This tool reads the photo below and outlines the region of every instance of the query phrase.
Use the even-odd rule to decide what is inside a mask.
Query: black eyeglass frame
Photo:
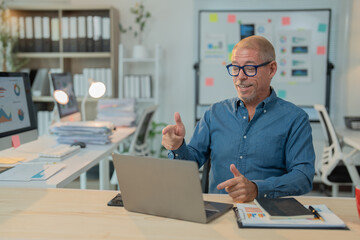
[[[268,64],[272,62],[273,61],[268,61],[261,64],[257,65],[247,65],[241,66],[230,64],[229,63],[226,67],[230,76],[235,77],[237,77],[240,73],[241,69],[242,69],[245,75],[249,77],[251,77],[256,76],[257,72],[257,68],[268,65]],[[245,70],[245,67],[254,67],[255,69],[255,74],[251,75],[247,74]],[[230,69],[230,67],[234,67],[232,66],[240,68],[239,69],[239,70],[238,74],[235,75],[231,74]]]

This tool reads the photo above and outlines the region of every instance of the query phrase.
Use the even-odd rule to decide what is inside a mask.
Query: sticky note
[[[241,25],[242,24],[241,20],[238,20],[238,24]]]
[[[212,22],[218,22],[218,14],[214,13],[213,13],[209,15],[209,21]]]
[[[318,46],[317,49],[317,55],[325,55],[326,51],[326,47],[324,46]]]
[[[231,62],[232,60],[232,53],[231,51],[228,55],[228,61]]]
[[[236,21],[236,16],[233,14],[229,14],[227,18],[228,23],[235,23]]]
[[[16,148],[20,146],[20,140],[19,135],[13,135],[15,136],[11,136],[12,141],[12,145],[15,149]]]
[[[214,78],[210,77],[206,77],[208,78],[205,78],[205,86],[208,86],[209,87],[214,85]]]
[[[282,20],[282,25],[287,26],[285,25],[290,25],[290,17],[283,17]]]
[[[278,94],[277,94],[279,98],[281,98],[285,99],[286,97],[286,90],[278,90]]]
[[[235,44],[228,44],[228,52],[232,52],[233,48],[234,48]]]
[[[272,21],[272,19],[268,19],[268,23],[271,23]]]
[[[321,24],[321,22],[318,26],[318,31],[321,32],[326,32],[327,26],[327,24]]]

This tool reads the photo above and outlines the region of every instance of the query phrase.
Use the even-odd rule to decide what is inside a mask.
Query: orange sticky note
[[[12,144],[13,147],[16,148],[20,146],[20,140],[19,135],[13,135],[15,136],[11,136]]]
[[[317,49],[317,54],[320,55],[325,55],[326,49],[326,47],[324,46],[318,46]]]
[[[214,78],[210,77],[206,77],[208,78],[205,78],[205,86],[213,86],[214,84]]]
[[[228,23],[235,23],[236,21],[236,16],[233,14],[229,14],[227,19]]]
[[[290,25],[290,17],[283,17],[282,20],[282,25],[286,26],[284,25]]]

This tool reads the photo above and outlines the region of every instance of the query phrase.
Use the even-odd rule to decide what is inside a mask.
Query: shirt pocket
[[[282,136],[266,135],[258,138],[255,143],[256,147],[256,152],[255,152],[257,163],[259,163],[260,164],[262,168],[284,168],[285,166],[285,150],[284,152],[285,146],[285,140],[286,138]]]

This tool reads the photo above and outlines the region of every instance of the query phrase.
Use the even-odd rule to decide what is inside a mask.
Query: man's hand
[[[253,201],[257,196],[258,192],[256,184],[250,181],[241,174],[235,166],[234,164],[231,164],[230,169],[234,176],[234,178],[230,179],[219,184],[217,187],[218,190],[225,189],[227,193],[228,191],[229,196],[233,198],[234,202],[241,202],[239,203]]]
[[[162,137],[162,144],[166,149],[171,150],[175,150],[179,148],[182,144],[185,136],[185,127],[181,120],[180,114],[177,112],[175,112],[174,117],[176,124],[177,125],[169,125],[165,127],[162,131],[163,136]]]

